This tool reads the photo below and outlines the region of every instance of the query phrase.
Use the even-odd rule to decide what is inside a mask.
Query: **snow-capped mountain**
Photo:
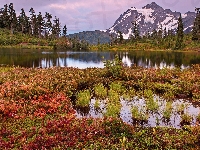
[[[158,5],[154,2],[150,3],[152,4],[148,4],[141,9],[138,9],[134,7],[132,7],[122,14],[120,16],[115,22],[113,26],[106,31],[107,32],[111,34],[112,33],[116,33],[120,30],[123,34],[123,36],[126,40],[129,37],[132,31],[132,22],[136,20],[139,25],[139,30],[141,35],[145,35],[148,32],[152,33],[153,29],[157,29],[161,28],[163,29],[166,27],[167,30],[171,30],[176,31],[178,25],[177,22],[180,15],[180,12],[173,12],[169,9],[164,9]],[[191,31],[193,26],[193,24],[196,14],[195,12],[188,12],[184,14],[181,14],[184,26],[184,32],[187,33]]]
[[[145,35],[148,32],[152,33],[151,32],[155,29],[157,30],[162,27],[163,30],[166,26],[166,30],[173,30],[175,33],[178,25],[177,22],[180,15],[180,12],[172,11],[169,9],[164,9],[158,5],[154,2],[150,3],[152,4],[148,4],[140,9],[138,9],[134,7],[132,7],[122,14],[120,16],[115,22],[113,26],[109,29],[105,30],[86,31],[74,34],[69,35],[70,38],[77,37],[81,40],[85,40],[91,44],[97,44],[98,42],[103,43],[107,43],[111,41],[110,35],[114,33],[115,34],[119,31],[121,31],[123,35],[124,39],[128,39],[130,35],[132,32],[132,22],[136,20],[139,25],[139,30],[141,35]],[[186,33],[191,32],[196,15],[196,13],[194,12],[186,12],[185,14],[181,14],[183,22],[184,28],[184,32]]]

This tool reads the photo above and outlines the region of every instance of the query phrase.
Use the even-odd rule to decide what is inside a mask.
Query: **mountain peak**
[[[147,5],[143,7],[143,9],[147,9],[160,10],[165,10],[163,8],[154,2],[150,3],[152,4],[147,4]]]

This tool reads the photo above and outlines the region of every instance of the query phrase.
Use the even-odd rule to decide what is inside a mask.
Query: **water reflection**
[[[194,105],[188,101],[182,99],[178,99],[173,102],[172,105],[172,110],[170,119],[165,119],[163,116],[163,112],[166,106],[167,101],[163,99],[158,96],[155,97],[158,101],[159,108],[157,112],[148,112],[149,116],[148,120],[143,120],[140,122],[135,122],[135,121],[132,117],[131,109],[133,106],[137,106],[140,110],[146,105],[146,100],[142,98],[134,97],[131,101],[126,99],[120,98],[121,106],[120,117],[125,123],[136,125],[136,124],[141,125],[145,127],[149,127],[164,126],[168,127],[181,128],[181,123],[180,125],[181,119],[181,113],[177,112],[178,109],[177,106],[184,104],[185,107],[182,114],[187,114],[191,115],[193,119],[191,123],[191,125],[195,125],[196,121],[196,117],[200,112],[200,107]],[[76,110],[76,116],[79,118],[86,117],[86,118],[90,117],[97,118],[101,118],[105,115],[103,115],[106,111],[106,102],[102,100],[100,103],[100,107],[99,111],[96,111],[94,106],[96,101],[94,97],[93,99],[91,99],[90,105],[88,109],[79,109],[75,108]]]
[[[66,67],[75,67],[82,68],[93,67],[97,67],[101,68],[104,67],[103,60],[113,60],[116,54],[117,54],[122,61],[124,65],[128,66],[130,67],[134,65],[141,66],[147,68],[153,67],[154,68],[161,68],[165,67],[172,68],[176,66],[178,67],[185,68],[191,66],[191,64],[200,64],[200,53],[196,52],[163,52],[141,51],[131,51],[127,52],[119,51],[109,51],[105,52],[97,51],[99,52],[93,51],[95,52],[87,51],[55,51],[33,50],[24,50],[4,49],[0,49],[0,64],[4,64],[11,65],[26,67],[36,67],[47,68],[55,66]]]

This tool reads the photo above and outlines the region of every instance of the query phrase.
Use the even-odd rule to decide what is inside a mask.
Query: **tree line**
[[[13,3],[8,4],[5,4],[3,8],[0,9],[0,28],[6,29],[9,30],[11,35],[17,35],[17,33],[21,33],[24,34],[32,36],[30,37],[35,37],[36,41],[41,44],[40,38],[41,40],[43,39],[47,42],[49,46],[53,46],[54,50],[60,48],[80,50],[81,49],[88,49],[89,44],[84,40],[79,40],[79,38],[77,37],[71,38],[67,38],[67,27],[65,24],[62,29],[61,27],[61,23],[59,18],[55,16],[54,18],[51,13],[45,12],[44,16],[41,12],[37,13],[35,12],[34,8],[30,8],[30,9],[27,14],[23,8],[22,8],[20,13],[17,17],[14,7]],[[2,41],[0,44],[3,43],[3,45],[7,45],[8,42]],[[19,44],[19,43],[14,42],[14,44]],[[9,44],[13,44],[12,42],[9,42]]]
[[[59,38],[57,37],[61,36],[61,31],[62,30],[62,37],[67,35],[67,28],[65,24],[63,27],[63,29],[62,29],[61,29],[61,25],[59,18],[58,19],[55,15],[54,19],[51,13],[45,12],[45,13],[44,17],[40,11],[37,15],[33,8],[30,8],[29,12],[29,16],[22,7],[20,14],[17,16],[15,11],[13,3],[8,4],[5,4],[3,8],[1,8],[0,13],[0,28],[5,28],[11,31],[9,32],[12,34],[15,32],[20,32],[26,34],[27,34],[40,38]]]

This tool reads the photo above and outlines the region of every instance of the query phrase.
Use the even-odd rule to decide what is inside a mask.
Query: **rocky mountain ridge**
[[[120,16],[115,22],[113,26],[106,30],[102,30],[88,31],[83,32],[71,35],[68,36],[70,37],[74,37],[74,35],[76,35],[79,39],[83,39],[90,43],[91,44],[97,44],[98,40],[101,43],[105,43],[109,42],[111,33],[112,34],[117,34],[118,31],[121,31],[124,38],[124,39],[128,39],[130,36],[132,32],[132,22],[135,21],[138,23],[139,27],[140,34],[143,35],[147,34],[147,31],[151,33],[154,29],[158,30],[160,28],[168,30],[172,30],[175,33],[178,25],[177,22],[180,15],[181,14],[183,22],[184,28],[184,32],[187,33],[191,32],[196,14],[195,12],[189,12],[189,11],[184,14],[182,14],[179,12],[174,11],[174,12],[169,9],[165,9],[158,5],[154,2],[150,3],[152,4],[148,4],[140,9],[138,9],[134,7],[132,7],[122,14]],[[104,40],[102,39],[105,38]]]
[[[148,31],[149,32],[151,33],[154,29],[158,30],[160,28],[164,29],[165,27],[167,30],[172,30],[176,33],[178,19],[180,15],[181,14],[184,26],[184,32],[187,33],[191,31],[193,26],[193,24],[196,14],[195,12],[187,12],[184,14],[179,13],[181,12],[173,12],[169,9],[164,9],[158,5],[154,2],[150,3],[152,4],[148,4],[141,9],[138,9],[134,7],[132,7],[122,14],[120,16],[115,22],[113,26],[107,30],[105,31],[110,33],[116,33],[119,31],[121,31],[125,39],[128,39],[132,31],[132,22],[135,21],[139,24],[139,30],[141,35],[145,35]]]

